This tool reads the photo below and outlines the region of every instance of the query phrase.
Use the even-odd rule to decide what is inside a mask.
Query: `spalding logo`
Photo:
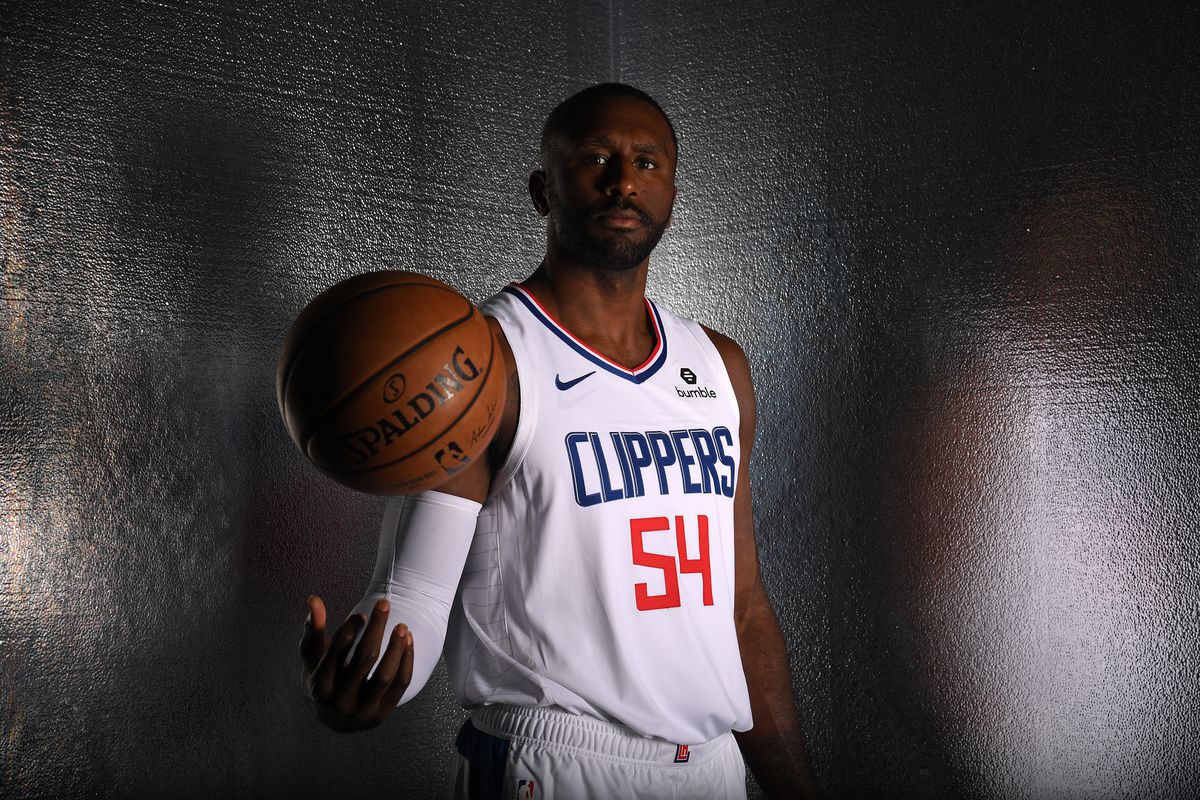
[[[406,386],[405,376],[402,374],[395,374],[388,378],[384,386],[383,398],[386,403],[394,403],[403,396]]]
[[[451,357],[422,389],[411,396],[388,416],[380,418],[374,425],[362,428],[342,437],[342,443],[353,455],[355,464],[360,465],[391,446],[410,430],[416,427],[437,408],[465,388],[465,384],[478,378],[480,370],[460,347],[456,347]],[[401,398],[405,385],[404,375],[397,374],[390,377],[384,385],[384,399],[388,402],[396,402]],[[389,399],[394,392],[396,397]]]

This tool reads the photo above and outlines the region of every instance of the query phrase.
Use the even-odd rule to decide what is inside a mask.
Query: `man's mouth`
[[[643,223],[641,219],[637,214],[625,213],[606,213],[598,216],[597,221],[602,225],[609,228],[620,230],[630,230],[641,227]]]
[[[650,224],[647,215],[639,209],[624,207],[616,207],[603,210],[593,213],[593,220],[605,227],[616,230],[630,230]]]

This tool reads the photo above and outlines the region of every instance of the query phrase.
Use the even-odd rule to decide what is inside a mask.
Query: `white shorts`
[[[702,744],[687,746],[641,736],[623,726],[550,708],[533,708],[493,705],[474,709],[457,737],[450,796],[456,800],[583,800],[587,798],[641,798],[655,800],[746,800],[745,766],[732,733],[726,733]]]

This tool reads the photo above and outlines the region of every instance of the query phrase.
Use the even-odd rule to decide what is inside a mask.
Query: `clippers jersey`
[[[734,494],[740,461],[738,405],[720,354],[700,326],[645,301],[657,342],[645,363],[630,370],[593,351],[556,322],[525,289],[513,284],[482,306],[484,313],[499,320],[513,352],[520,384],[520,414],[511,450],[482,509],[451,617],[445,652],[451,679],[464,708],[496,703],[520,706],[552,706],[622,724],[641,734],[683,744],[701,743],[729,731],[751,728],[750,707],[734,623]]]

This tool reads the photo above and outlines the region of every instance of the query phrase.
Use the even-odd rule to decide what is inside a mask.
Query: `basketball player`
[[[734,341],[658,306],[644,296],[650,254],[672,219],[677,141],[669,120],[654,100],[630,86],[602,83],[565,100],[544,123],[541,168],[528,181],[534,207],[548,219],[546,257],[526,282],[509,286],[483,306],[506,355],[509,397],[487,457],[467,466],[439,491],[389,501],[373,581],[364,600],[332,637],[326,637],[324,603],[313,595],[301,647],[306,689],[321,721],[343,732],[373,727],[423,686],[444,648],[453,686],[470,715],[457,738],[456,797],[745,798],[745,758],[770,797],[814,797],[792,694],[783,638],[759,577],[747,470],[755,425],[755,402],[746,356]]]

